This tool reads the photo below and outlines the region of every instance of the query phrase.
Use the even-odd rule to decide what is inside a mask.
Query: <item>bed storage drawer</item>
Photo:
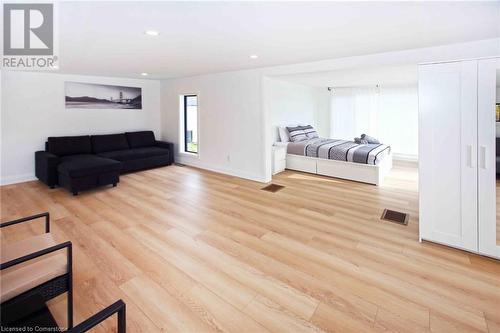
[[[349,162],[330,160],[324,160],[318,159],[317,164],[317,174],[327,176],[345,179],[374,184],[378,184],[378,179],[379,167],[374,165],[360,164]]]
[[[286,157],[286,168],[288,169],[306,172],[312,173],[316,173],[316,165],[317,159],[313,158],[296,155],[291,154],[287,154]]]

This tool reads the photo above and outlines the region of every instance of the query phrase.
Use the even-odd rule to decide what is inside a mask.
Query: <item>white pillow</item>
[[[284,127],[280,127],[282,126],[278,127],[279,135],[281,143],[282,142],[290,142],[290,138],[287,129]]]

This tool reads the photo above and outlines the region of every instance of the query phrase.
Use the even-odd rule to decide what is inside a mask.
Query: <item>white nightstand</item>
[[[273,146],[272,148],[273,160],[273,175],[281,172],[285,170],[286,166],[286,155],[287,147],[285,146]]]

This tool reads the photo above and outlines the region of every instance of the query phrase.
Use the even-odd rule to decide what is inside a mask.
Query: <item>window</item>
[[[188,153],[193,153],[198,154],[198,97],[195,95],[183,95],[184,115],[184,151]]]

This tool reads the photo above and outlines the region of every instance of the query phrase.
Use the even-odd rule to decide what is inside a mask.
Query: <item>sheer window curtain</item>
[[[361,88],[334,88],[331,97],[330,137],[339,139],[352,140],[364,133],[375,137],[385,144],[391,145],[394,154],[416,159],[418,152],[418,98],[416,85],[399,85],[397,86],[388,86]]]
[[[377,116],[379,100],[379,92],[377,87],[371,88],[335,88],[332,95],[331,102],[331,137],[341,139],[352,140],[364,133],[374,136],[378,136],[377,125]]]

